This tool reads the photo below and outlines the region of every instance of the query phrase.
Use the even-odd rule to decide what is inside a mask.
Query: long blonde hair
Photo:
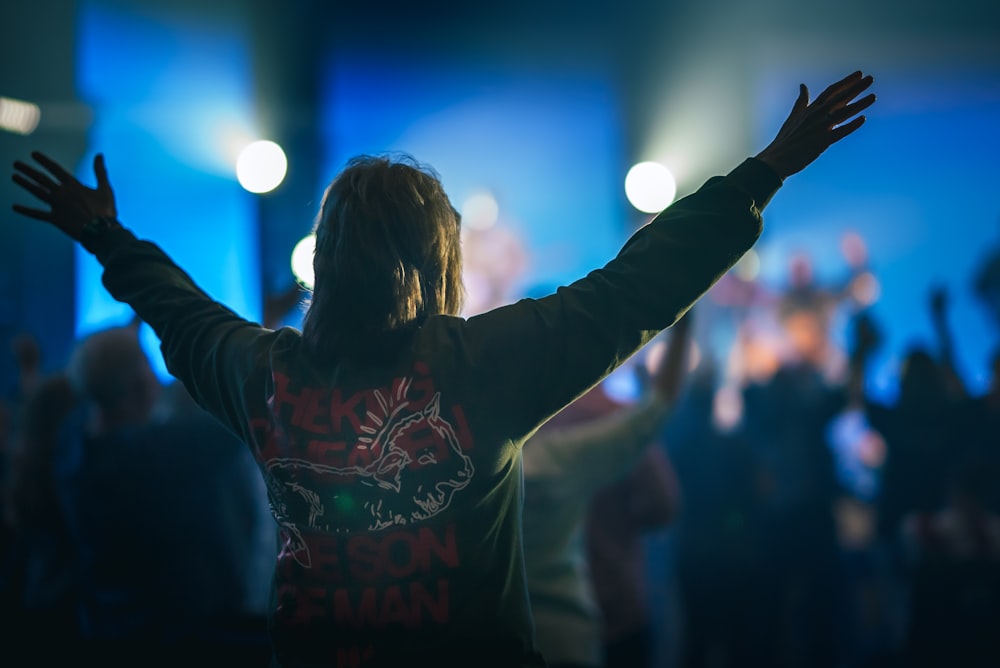
[[[461,260],[460,215],[452,206],[435,172],[407,155],[392,157],[361,156],[354,158],[327,188],[315,227],[314,285],[312,298],[304,320],[303,333],[307,346],[318,359],[328,361],[385,354],[430,315],[459,313],[464,295]]]

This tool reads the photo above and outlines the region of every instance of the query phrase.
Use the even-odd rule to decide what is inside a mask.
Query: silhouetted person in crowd
[[[981,260],[973,276],[972,287],[973,294],[977,299],[989,318],[998,333],[1000,333],[1000,244],[995,243],[993,247]]]
[[[929,291],[928,306],[938,348],[935,360],[942,376],[943,388],[949,401],[961,402],[968,399],[970,395],[966,384],[957,367],[954,338],[948,320],[948,313],[950,297],[947,289],[942,285],[933,285]]]
[[[72,595],[72,559],[68,546],[66,528],[58,508],[55,479],[57,422],[52,421],[52,411],[69,401],[70,392],[65,378],[58,374],[47,378],[42,371],[42,351],[38,339],[29,332],[21,332],[9,343],[14,369],[13,386],[0,401],[0,505],[0,558],[4,567],[0,577],[0,600],[4,601],[3,618],[9,620],[12,635],[25,637],[41,629],[71,637],[75,629]]]
[[[636,403],[590,419],[561,420],[557,415],[525,443],[523,457],[525,500],[523,526],[528,588],[535,623],[538,646],[552,668],[599,668],[606,665],[603,640],[606,626],[620,624],[625,620],[605,617],[592,578],[597,574],[591,567],[587,547],[587,518],[589,506],[598,491],[621,478],[630,479],[637,462],[649,462],[644,455],[654,449],[658,432],[677,398],[685,371],[691,316],[690,312],[673,326],[668,349],[642,398]],[[673,508],[669,498],[657,504],[657,514],[670,516]],[[616,515],[623,524],[633,525],[628,513]],[[614,564],[615,573],[634,564]],[[630,508],[632,516],[644,509]],[[629,590],[625,594],[646,594]],[[632,546],[618,545],[620,551]],[[600,385],[590,392],[601,392]]]
[[[27,332],[22,332],[14,337],[10,343],[10,360],[13,364],[13,381],[10,388],[4,388],[4,392],[0,399],[0,511],[5,507],[6,498],[3,492],[14,457],[14,435],[25,404],[36,388],[43,381],[41,348],[37,339]],[[5,542],[0,545],[0,550],[7,546]]]
[[[647,560],[647,539],[673,522],[681,502],[679,486],[674,469],[660,438],[662,430],[648,437],[649,444],[625,476],[602,487],[590,499],[585,531],[587,555],[592,567],[592,579],[603,619],[602,650],[605,668],[629,667],[634,668],[651,665],[656,647],[653,614],[649,597],[650,582]],[[647,372],[645,365],[639,365],[636,370],[641,379]],[[669,392],[676,403],[679,388]],[[680,343],[680,335],[671,344]],[[685,331],[684,339],[691,335]]]
[[[183,441],[191,446],[189,451],[175,449],[171,454],[159,457],[167,468],[186,478],[185,487],[200,486],[200,498],[185,498],[170,488],[163,495],[176,495],[175,507],[194,514],[201,505],[215,509],[212,514],[202,513],[201,529],[210,535],[196,543],[215,552],[211,560],[199,555],[201,572],[206,576],[201,586],[220,568],[226,575],[217,580],[216,597],[205,633],[197,633],[191,640],[223,648],[244,649],[257,658],[261,644],[266,645],[265,620],[269,590],[268,581],[277,549],[277,531],[267,501],[267,491],[254,459],[239,439],[193,401],[182,383],[176,381],[166,386],[153,415],[151,431],[158,433],[158,442]]]
[[[663,530],[673,522],[681,503],[679,487],[673,467],[655,433],[651,445],[624,478],[598,491],[591,500],[587,521],[587,553],[593,567],[592,577],[604,620],[602,642],[605,668],[651,666],[655,651],[655,632],[648,594],[649,585],[646,540],[653,532]]]
[[[920,350],[911,353],[907,361],[922,360],[927,388],[909,390],[924,401],[922,408],[915,398],[907,416],[914,420],[916,428],[927,427],[930,419],[933,432],[913,436],[908,448],[896,447],[894,467],[887,460],[885,504],[900,514],[898,536],[893,536],[898,547],[900,572],[908,587],[909,610],[904,628],[902,663],[917,668],[946,665],[958,668],[983,668],[1000,664],[1000,575],[1000,426],[996,382],[1000,356],[993,358],[991,385],[982,396],[971,396],[955,366],[952,337],[946,321],[947,293],[940,287],[930,293],[930,304],[939,346],[938,358],[926,359]],[[937,395],[938,407],[926,406]],[[919,409],[923,418],[914,417]]]
[[[792,355],[806,358],[828,375],[835,375],[840,361],[830,336],[832,323],[839,309],[855,303],[854,284],[866,267],[867,253],[861,240],[857,235],[847,234],[841,243],[848,263],[848,272],[844,279],[825,285],[816,277],[814,263],[806,253],[796,253],[790,260],[788,284],[777,297],[775,307],[778,322],[788,336],[794,338]]]
[[[667,426],[664,437],[681,486],[683,503],[673,531],[681,634],[679,640],[679,665],[683,668],[781,666],[779,643],[782,633],[782,604],[778,573],[766,564],[770,553],[760,517],[767,489],[767,479],[752,444],[738,428],[725,429],[716,423],[714,407],[718,388],[715,363],[708,357],[700,363],[684,397]]]
[[[904,545],[910,561],[939,560],[961,561],[990,560],[1000,564],[1000,514],[989,509],[988,502],[997,483],[996,473],[973,456],[962,462],[947,479],[947,500],[945,505],[937,511],[911,513],[904,518],[902,530]]]
[[[829,375],[826,365],[828,349],[827,321],[821,311],[800,307],[786,314],[784,324],[791,351],[769,379],[749,382],[743,390],[743,433],[751,443],[771,485],[760,515],[770,553],[765,562],[773,571],[768,575],[777,586],[774,595],[781,603],[782,636],[781,641],[788,665],[815,668],[837,665],[842,586],[834,508],[841,491],[827,432],[830,424],[849,404],[846,388]]]
[[[901,534],[906,560],[907,576],[911,584],[909,618],[906,628],[902,657],[905,667],[928,668],[945,665],[957,668],[983,668],[1000,665],[1000,636],[996,633],[1000,625],[1000,514],[988,506],[997,486],[997,471],[975,455],[960,462],[947,479],[947,501],[943,508],[928,512],[914,512],[904,517]]]
[[[1000,346],[990,356],[990,382],[987,390],[980,395],[969,398],[966,413],[969,419],[969,430],[970,448],[980,464],[996,474],[1000,481]],[[1000,484],[996,484],[984,500],[990,511],[1000,513]]]
[[[40,381],[25,403],[9,495],[8,520],[17,538],[18,557],[16,573],[22,612],[13,628],[37,660],[56,658],[71,652],[78,660],[99,659],[104,666],[177,660],[180,652],[195,648],[203,655],[225,653],[231,660],[243,657],[264,666],[269,653],[262,620],[254,626],[245,622],[264,612],[258,600],[256,611],[247,597],[262,575],[248,571],[255,554],[264,549],[258,537],[265,495],[252,459],[242,443],[200,408],[182,409],[183,403],[162,404],[161,387],[140,344],[137,319],[129,325],[98,331],[79,341],[64,372]],[[170,408],[154,419],[154,408]]]
[[[55,374],[35,382],[21,404],[17,430],[13,438],[12,457],[4,488],[3,519],[11,540],[4,573],[10,606],[5,615],[12,638],[44,647],[46,642],[57,638],[61,643],[73,643],[78,639],[76,564],[76,553],[60,495],[60,479],[64,453],[62,448],[68,427],[61,418],[71,412],[75,403],[74,392],[66,374]]]
[[[135,651],[151,659],[185,644],[205,650],[223,645],[225,627],[244,614],[249,583],[248,566],[253,557],[255,528],[260,516],[255,513],[263,494],[247,461],[243,445],[203,410],[185,410],[176,406],[156,419],[155,410],[163,400],[162,388],[139,342],[137,321],[130,325],[101,330],[79,341],[66,370],[75,393],[76,407],[67,420],[75,428],[64,447],[63,505],[74,543],[77,575],[78,612],[84,648],[107,660],[136,660]]]
[[[897,397],[892,404],[876,401],[865,393],[865,370],[870,356],[881,343],[881,333],[871,314],[862,314],[855,321],[851,357],[849,386],[854,404],[862,408],[869,424],[885,439],[886,451],[877,503],[879,533],[890,545],[897,547],[903,516],[913,512],[932,512],[944,507],[947,495],[945,481],[968,450],[969,440],[963,413],[964,390],[958,384],[947,352],[943,363],[934,357],[925,345],[912,345],[904,354],[901,364]],[[930,302],[932,317],[939,318],[943,307],[939,293],[932,292]],[[945,344],[941,350],[950,350],[950,344]]]
[[[544,661],[535,648],[521,543],[521,445],[542,423],[595,385],[680,316],[753,245],[761,231],[761,211],[782,183],[865,122],[859,113],[873,103],[871,77],[855,71],[811,101],[805,84],[775,140],[756,156],[672,205],[631,237],[618,256],[601,269],[541,300],[526,299],[467,319],[458,317],[462,299],[460,220],[434,172],[410,160],[367,156],[352,160],[326,190],[315,227],[314,288],[302,330],[261,328],[211,299],[153,243],[139,240],[121,225],[102,155],[95,157],[96,189],[87,188],[47,155],[32,153],[41,169],[16,161],[14,181],[45,204],[41,210],[15,204],[17,212],[55,225],[94,254],[104,268],[103,283],[116,299],[126,302],[157,332],[168,370],[185,384],[196,401],[248,444],[265,478],[274,516],[281,528],[281,550],[275,564],[269,624],[274,666],[538,666]]]

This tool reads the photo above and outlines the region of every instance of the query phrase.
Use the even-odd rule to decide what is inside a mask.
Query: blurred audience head
[[[35,337],[27,333],[22,333],[14,337],[11,343],[11,351],[17,364],[19,369],[23,372],[28,371],[37,371],[41,366],[42,357],[39,343]]]
[[[783,320],[787,340],[789,345],[792,361],[810,363],[821,365],[828,351],[828,339],[825,322],[817,311],[805,309],[798,309],[786,315]]]
[[[10,345],[10,350],[17,369],[19,389],[23,396],[29,394],[41,379],[42,369],[42,351],[38,340],[32,335],[26,332],[22,332],[13,338]]]
[[[56,513],[54,471],[60,434],[65,418],[74,408],[76,399],[68,377],[62,373],[41,379],[25,400],[12,447],[12,457],[6,481],[4,502],[5,522],[15,528],[44,524],[52,520]]]
[[[789,267],[790,273],[790,283],[793,288],[800,288],[809,286],[813,284],[814,277],[813,264],[811,260],[805,253],[799,252],[792,256]]]
[[[900,373],[900,401],[906,404],[917,404],[921,405],[932,404],[942,401],[945,397],[944,380],[941,370],[937,362],[929,352],[922,346],[912,346],[903,358]]]
[[[89,428],[96,433],[102,433],[126,426],[147,423],[160,396],[161,387],[149,360],[141,345],[136,325],[109,328],[96,332],[79,341],[71,356],[66,372],[73,389],[90,410]]]

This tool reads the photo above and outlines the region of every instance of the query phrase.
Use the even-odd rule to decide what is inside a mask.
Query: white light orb
[[[463,227],[480,230],[489,228],[495,225],[499,218],[499,204],[493,195],[487,192],[482,192],[473,195],[466,199],[461,208],[462,221]]]
[[[242,187],[253,193],[266,193],[276,188],[284,179],[287,169],[287,159],[284,152],[279,145],[274,142],[266,140],[260,140],[250,144],[241,151],[237,159],[236,170],[238,180]]]
[[[676,194],[676,183],[674,177],[666,167],[659,163],[651,161],[639,162],[628,170],[625,180],[625,192],[630,203],[638,210],[645,213],[658,213],[664,209],[672,203]]]
[[[294,247],[291,256],[291,269],[297,281],[305,288],[312,290],[314,286],[314,279],[313,260],[315,249],[315,234],[309,234],[301,239]]]

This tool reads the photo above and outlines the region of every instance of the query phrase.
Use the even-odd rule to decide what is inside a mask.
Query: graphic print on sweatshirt
[[[269,403],[274,419],[254,420],[253,427],[261,448],[261,458],[274,515],[286,536],[285,547],[300,565],[308,568],[314,560],[302,531],[329,533],[367,532],[420,524],[447,509],[455,496],[471,482],[475,466],[465,451],[473,446],[460,405],[449,406],[453,421],[442,416],[442,398],[430,378],[399,377],[387,387],[363,391],[345,397],[338,389],[294,387],[289,377],[274,373],[275,391]]]

